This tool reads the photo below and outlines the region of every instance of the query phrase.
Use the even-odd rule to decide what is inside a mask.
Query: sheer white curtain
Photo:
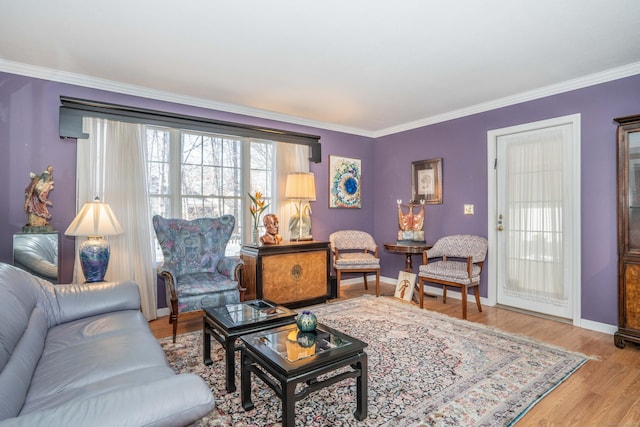
[[[565,126],[538,130],[505,138],[502,142],[506,143],[506,191],[508,228],[505,242],[507,258],[505,288],[506,293],[523,298],[553,304],[562,305],[567,303],[567,287],[563,280],[563,185],[563,145],[570,128]]]
[[[309,172],[309,147],[305,145],[286,143],[277,143],[276,148],[276,174],[274,174],[276,183],[273,188],[276,188],[276,195],[278,210],[276,213],[280,222],[279,232],[283,237],[284,240],[290,240],[289,224],[289,220],[296,212],[295,203],[285,198],[286,182],[288,174],[294,172]]]
[[[110,263],[104,279],[109,281],[126,280],[134,280],[140,288],[142,311],[147,319],[151,320],[157,318],[157,279],[151,244],[153,237],[153,233],[147,186],[147,168],[144,126],[140,125],[95,118],[85,118],[83,123],[84,131],[90,135],[89,140],[77,140],[77,210],[81,209],[85,202],[93,200],[97,195],[103,201],[109,204],[123,228],[123,235],[108,237],[111,248]],[[74,270],[74,282],[83,282],[84,278],[77,259]],[[77,238],[76,247],[82,242],[82,238]]]

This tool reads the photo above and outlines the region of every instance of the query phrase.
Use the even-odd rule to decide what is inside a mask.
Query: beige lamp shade
[[[93,236],[91,237],[101,236],[118,235],[123,233],[121,226],[108,204],[101,202],[98,197],[92,202],[87,202],[63,234],[71,236]]]
[[[316,196],[314,174],[310,172],[296,172],[288,175],[287,177],[285,195],[287,199],[316,201]]]

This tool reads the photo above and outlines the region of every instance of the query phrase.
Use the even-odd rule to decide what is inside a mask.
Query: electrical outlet
[[[472,204],[465,204],[464,207],[464,215],[473,215],[474,213],[474,205]]]

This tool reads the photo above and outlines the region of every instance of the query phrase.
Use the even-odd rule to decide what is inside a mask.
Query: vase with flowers
[[[251,200],[250,210],[253,220],[252,239],[253,243],[257,243],[259,239],[259,235],[258,228],[260,222],[260,218],[262,214],[269,206],[264,198],[262,193],[258,191],[255,191],[254,194],[248,193]]]

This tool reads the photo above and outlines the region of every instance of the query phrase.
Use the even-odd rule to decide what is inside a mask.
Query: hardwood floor
[[[615,347],[611,335],[575,327],[569,324],[493,307],[483,307],[483,313],[478,313],[475,303],[468,305],[468,320],[509,332],[531,337],[541,341],[597,358],[588,362],[536,405],[518,422],[517,426],[640,426],[640,347],[628,344],[623,350]],[[446,305],[439,298],[425,298],[425,308],[455,317],[461,318],[461,301],[449,298]],[[202,312],[182,314],[178,324],[178,334],[202,328]],[[157,338],[170,336],[172,332],[166,316],[149,323],[154,334]],[[343,286],[341,299],[353,298],[366,293],[375,294],[375,289],[364,290],[362,285]],[[395,286],[381,283],[382,295],[393,296]]]

